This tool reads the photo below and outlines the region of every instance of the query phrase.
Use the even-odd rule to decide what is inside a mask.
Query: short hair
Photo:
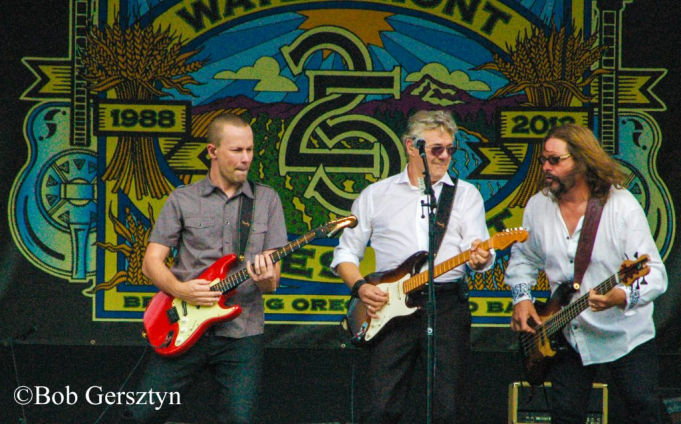
[[[220,146],[221,140],[221,130],[223,125],[230,125],[241,128],[251,126],[242,117],[233,113],[223,113],[213,118],[207,128],[207,142],[216,146]]]
[[[582,168],[592,196],[602,200],[607,199],[611,186],[621,188],[624,184],[626,177],[619,167],[617,163],[602,147],[590,129],[579,124],[565,124],[551,129],[544,139],[543,144],[551,138],[555,138],[566,142],[568,150],[576,164]]]
[[[406,144],[406,141],[410,139],[415,140],[419,138],[424,131],[438,129],[448,132],[453,137],[458,132],[458,128],[451,114],[448,112],[440,110],[432,111],[421,110],[409,117],[407,124],[407,129],[402,138],[402,142]]]

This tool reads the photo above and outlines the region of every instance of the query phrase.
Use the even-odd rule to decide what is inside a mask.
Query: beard
[[[559,177],[550,173],[544,173],[545,181],[545,188],[553,194],[556,199],[560,200],[562,196],[569,192],[576,184],[576,177],[579,172],[577,168],[575,167],[568,173],[562,177]]]

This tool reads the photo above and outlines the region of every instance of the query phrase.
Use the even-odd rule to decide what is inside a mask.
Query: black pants
[[[220,386],[219,400],[221,409],[216,412],[218,423],[239,423],[248,424],[256,422],[257,396],[260,385],[264,353],[264,337],[260,335],[236,339],[216,336],[210,330],[197,341],[194,346],[181,356],[168,358],[152,353],[137,390],[142,392],[169,393],[178,393],[182,396],[186,395],[191,384],[202,369],[209,368]],[[123,422],[148,423],[164,423],[177,406],[169,403],[163,405],[157,404],[130,405],[123,417]]]
[[[361,414],[360,422],[368,424],[391,423],[399,422],[406,408],[415,408],[410,387],[414,370],[419,360],[423,361],[427,360],[427,316],[424,311],[419,311],[414,314],[404,317],[395,318],[381,331],[385,332],[371,349],[368,374],[370,392],[366,401],[366,411]],[[470,339],[471,317],[467,298],[459,289],[438,292],[436,296],[436,362],[433,389],[434,393],[432,413],[434,423],[463,424],[472,422],[468,419],[470,392],[466,386],[470,382],[471,358]],[[424,305],[428,297],[422,296],[417,303]],[[425,381],[427,375],[417,376]]]
[[[637,347],[627,355],[613,362],[597,365],[583,366],[579,355],[569,344],[566,351],[557,355],[549,375],[552,386],[550,406],[553,424],[582,424],[586,422],[588,405],[592,387],[599,365],[605,366],[611,373],[615,386],[625,403],[629,422],[639,424],[656,424],[663,423],[661,403],[658,391],[659,384],[658,361],[655,343],[651,340]]]

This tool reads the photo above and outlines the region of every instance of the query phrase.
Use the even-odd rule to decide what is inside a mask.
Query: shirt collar
[[[396,182],[398,184],[411,184],[408,173],[408,164],[400,175]],[[450,173],[445,173],[443,177],[433,185],[444,184],[448,185],[453,187],[454,183],[449,174]]]
[[[208,174],[207,174],[205,178],[199,182],[201,195],[205,197],[210,195],[215,190],[219,190],[219,188],[212,183]],[[248,197],[254,199],[254,195],[250,185],[251,184],[245,183],[237,190],[234,197],[238,196],[239,194],[243,194]]]

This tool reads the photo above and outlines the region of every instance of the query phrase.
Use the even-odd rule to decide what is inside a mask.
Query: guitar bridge
[[[167,314],[168,318],[171,324],[173,324],[179,321],[179,315],[176,307],[175,307],[168,309]]]

